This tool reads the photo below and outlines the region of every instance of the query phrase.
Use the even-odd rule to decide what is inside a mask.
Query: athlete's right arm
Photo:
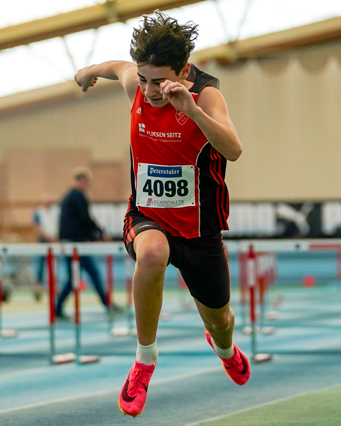
[[[91,87],[95,85],[99,77],[114,80],[119,80],[123,87],[131,103],[133,103],[135,96],[138,83],[137,69],[134,63],[126,61],[109,61],[102,63],[89,66],[82,69],[77,72],[74,78],[76,82],[81,88],[84,93]]]

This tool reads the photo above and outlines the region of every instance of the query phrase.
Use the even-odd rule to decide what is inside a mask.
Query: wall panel
[[[209,72],[219,77],[221,81],[221,90],[226,100],[230,114],[244,147],[244,152],[239,160],[228,165],[227,180],[232,200],[318,200],[338,198],[340,193],[341,169],[339,165],[341,158],[340,140],[341,130],[341,43],[337,42],[310,48],[303,48],[260,60],[251,60],[242,65],[226,68],[213,64],[203,67]],[[0,161],[6,163],[11,149],[27,150],[84,149],[88,154],[89,164],[113,163],[113,184],[110,184],[110,167],[97,172],[96,187],[96,197],[127,198],[130,192],[129,177],[129,104],[122,89],[118,88],[115,82],[106,91],[91,89],[91,93],[81,94],[76,98],[57,100],[46,105],[38,105],[15,112],[7,113],[0,117]],[[56,191],[58,184],[51,178],[48,184],[40,182],[43,174],[31,174],[29,183],[24,183],[23,199],[33,199],[46,185]],[[27,176],[27,165],[23,164],[16,184],[14,174],[9,185],[9,197],[18,196],[22,173]],[[64,158],[56,156],[50,159],[51,163],[48,168],[55,169],[59,163],[63,169],[63,186],[66,182],[69,165],[63,164]],[[28,154],[31,164],[42,162],[41,154]],[[102,178],[108,191],[101,188],[99,182]],[[33,187],[37,188],[34,194],[28,194]]]
[[[339,184],[341,177],[341,170],[339,166],[341,159],[341,88],[341,71],[340,62],[334,57],[329,57],[324,66],[311,70],[305,69],[297,57],[293,57],[288,61],[286,66],[273,73],[266,72],[258,61],[249,61],[245,66],[225,69],[215,66],[210,66],[209,71],[218,75],[221,80],[221,90],[227,102],[230,114],[244,147],[244,151],[237,163],[230,163],[228,167],[227,180],[232,200],[320,200],[340,197]]]

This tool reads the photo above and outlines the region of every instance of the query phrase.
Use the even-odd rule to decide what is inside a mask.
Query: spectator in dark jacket
[[[91,186],[92,176],[91,172],[85,168],[76,168],[73,172],[71,188],[64,197],[61,202],[61,208],[59,238],[63,242],[83,242],[103,240],[109,240],[96,223],[90,216],[89,211],[89,203],[87,199],[87,192]],[[91,256],[80,256],[80,268],[88,273],[101,301],[108,311],[110,311],[99,273],[95,263]],[[63,305],[66,299],[72,291],[71,268],[71,256],[66,257],[68,275],[68,279],[57,300],[56,315],[58,319],[68,319],[63,310]]]

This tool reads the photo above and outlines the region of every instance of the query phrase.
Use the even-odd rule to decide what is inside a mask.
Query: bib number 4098
[[[147,193],[150,196],[163,197],[164,195],[168,197],[173,197],[177,195],[181,197],[187,196],[189,192],[187,180],[183,179],[179,180],[176,182],[172,180],[168,180],[164,181],[158,179],[154,180],[150,179],[147,179],[143,187],[143,192]]]
[[[136,183],[136,203],[139,208],[150,208],[154,209],[161,208],[167,209],[191,207],[195,206],[196,201],[195,196],[195,166],[191,165],[172,165],[172,166],[143,163],[139,163],[138,167]]]

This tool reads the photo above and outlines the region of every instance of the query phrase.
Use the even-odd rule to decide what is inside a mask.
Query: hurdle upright
[[[5,253],[4,253],[3,257],[0,252],[0,336],[4,338],[16,337],[18,335],[18,331],[14,329],[4,329],[2,326],[2,307],[3,299],[2,301],[3,295],[3,275],[4,277],[3,270],[4,270],[3,265]]]

